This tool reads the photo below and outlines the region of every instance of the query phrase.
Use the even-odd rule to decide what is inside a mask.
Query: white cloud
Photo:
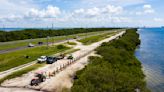
[[[151,14],[155,13],[155,11],[150,4],[147,4],[143,5],[142,9],[144,10],[140,11],[138,11],[137,10],[136,15],[138,15]]]
[[[15,14],[15,15],[19,14],[23,14],[25,10],[26,11],[30,9],[28,8],[38,8],[38,5],[34,4],[32,0],[0,0],[0,10],[1,16],[3,16]]]
[[[143,6],[144,12],[146,14],[150,14],[155,12],[155,11],[152,7],[151,5],[147,4]]]
[[[78,18],[82,17],[86,18],[85,17],[87,18],[88,16],[90,18],[91,17],[95,17],[99,15],[101,14],[99,13],[101,13],[99,8],[95,7],[94,8],[86,9],[78,9],[73,11],[72,16],[73,17],[80,17]]]
[[[0,17],[0,21],[3,22],[13,22],[23,19],[23,16],[17,15],[8,15],[10,16]]]
[[[119,6],[108,5],[102,8],[94,7],[95,8],[83,9],[78,9],[73,12],[73,16],[76,17],[87,17],[85,18],[89,17],[89,18],[93,17],[91,18],[104,15],[118,15],[122,13],[123,11],[123,7]]]
[[[112,14],[119,14],[123,12],[123,8],[120,6],[107,5],[106,7],[102,9],[103,13]]]
[[[23,13],[25,14],[19,14],[15,15],[17,14],[12,14],[4,16],[0,16],[0,21],[3,22],[13,22],[25,20],[28,21],[26,20],[31,20],[35,21],[44,20],[50,18],[57,18],[59,14],[60,16],[61,12],[59,8],[54,6],[49,5],[45,8],[47,9],[38,10],[40,9],[31,8],[31,9],[26,11],[26,12]]]
[[[147,9],[149,10],[145,10],[144,13],[147,14],[151,14],[155,12],[153,9]]]
[[[117,6],[121,6],[124,7],[122,6],[134,5],[141,4],[145,3],[145,0],[81,0],[81,5],[79,6],[83,5],[85,5],[85,7],[95,6],[96,7],[101,6],[105,6],[109,4]],[[76,5],[78,6],[80,5]]]
[[[83,9],[77,9],[79,10],[75,10],[74,13],[79,14],[80,13],[84,13],[85,10]]]
[[[153,7],[151,5],[147,4],[142,7],[145,9],[151,9]]]
[[[100,15],[101,12],[99,8],[95,7],[90,9],[89,8],[86,12],[86,15],[90,17],[92,17]]]
[[[164,20],[161,18],[154,18],[154,21],[157,22],[163,22]]]
[[[61,12],[59,8],[57,7],[55,7],[50,5],[48,6],[47,7],[47,8],[42,10],[34,9],[34,8],[27,12],[25,16],[25,17],[30,18],[52,18],[57,17],[57,15],[61,14]]]
[[[127,17],[113,17],[113,22],[119,22],[117,23],[126,22],[132,22],[132,19],[131,19]]]

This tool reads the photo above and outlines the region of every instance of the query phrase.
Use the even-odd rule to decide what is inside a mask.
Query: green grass
[[[94,36],[93,36],[79,40],[78,41],[83,43],[85,45],[89,45],[93,43],[97,42],[106,38],[112,37],[111,36],[116,34],[118,32],[109,32],[107,33],[102,34]]]
[[[4,42],[0,43],[0,50],[5,50],[9,49],[16,48],[24,46],[28,46],[29,43],[36,44],[39,42],[45,42],[43,43],[47,42],[47,39],[45,38],[38,38],[36,39],[21,40],[17,41]],[[90,35],[94,35],[94,34],[106,32],[107,31],[102,31],[104,32],[96,32],[82,33],[77,34],[73,35],[64,36],[50,37],[48,41],[51,42],[55,42],[68,39],[72,38],[76,38],[78,35],[78,37],[82,37],[88,35],[89,36]]]
[[[5,78],[0,79],[0,84],[4,82],[5,80],[15,78],[23,75],[24,74],[28,73],[28,72],[36,69],[40,67],[42,67],[46,64],[35,64],[33,65],[28,67],[12,73],[11,74],[4,77]]]
[[[69,45],[76,45],[78,44],[74,42],[70,42],[70,41],[66,43]]]
[[[65,47],[65,46],[61,48],[58,47],[62,47],[58,45],[59,46],[52,46],[47,49],[46,46],[44,46],[33,48],[29,48],[22,50],[21,50],[14,52],[2,54],[0,56],[0,72],[3,71],[7,70],[11,68],[16,67],[20,65],[25,64],[31,62],[35,60],[40,56],[45,55],[50,55],[54,54],[70,49],[69,47]],[[24,57],[27,55],[31,58],[28,58],[28,59]]]

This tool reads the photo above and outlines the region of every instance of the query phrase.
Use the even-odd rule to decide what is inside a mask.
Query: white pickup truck
[[[35,45],[34,46],[31,42],[30,44],[29,42],[28,47],[34,47]]]
[[[42,63],[46,61],[47,60],[47,56],[42,56],[37,59],[38,63]]]

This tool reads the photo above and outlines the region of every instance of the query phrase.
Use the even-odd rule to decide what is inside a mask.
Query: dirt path
[[[6,88],[0,87],[0,91],[3,92],[26,92],[26,90],[29,90],[28,92],[35,92],[36,90],[56,92],[60,92],[63,88],[71,88],[71,87],[73,84],[72,77],[76,72],[76,71],[80,70],[85,67],[86,64],[87,66],[88,56],[94,55],[94,49],[101,45],[103,42],[107,42],[117,38],[125,33],[125,31],[123,31],[118,34],[116,34],[116,35],[98,42],[92,44],[87,46],[82,45],[81,43],[77,42],[74,40],[77,44],[78,45],[73,48],[77,49],[79,48],[80,50],[76,52],[75,52],[71,54],[76,58],[78,58],[83,55],[84,57],[78,60],[57,74],[53,77],[48,78],[45,82],[41,83],[39,86],[35,86],[31,87],[29,84],[34,75],[35,72],[39,71],[43,71],[43,70],[47,72],[47,73],[55,71],[61,67],[63,65],[64,65],[68,64],[69,60],[66,59],[60,60],[51,65],[48,65],[37,70],[33,71],[30,72],[20,77],[5,81],[5,82],[1,85],[9,88]],[[35,89],[33,90],[30,89]],[[84,55],[87,55],[85,56]],[[11,88],[12,87],[14,88]],[[11,90],[12,89],[14,90]]]

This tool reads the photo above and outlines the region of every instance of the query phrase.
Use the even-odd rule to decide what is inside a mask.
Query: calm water
[[[9,31],[22,30],[26,28],[24,28],[0,28],[0,30],[5,31]]]
[[[149,28],[145,29],[139,29],[138,33],[140,34],[141,43],[140,48],[137,49],[136,54],[137,58],[142,62],[144,73],[145,73],[147,82],[149,89],[151,89],[152,92],[164,92],[164,28]]]

